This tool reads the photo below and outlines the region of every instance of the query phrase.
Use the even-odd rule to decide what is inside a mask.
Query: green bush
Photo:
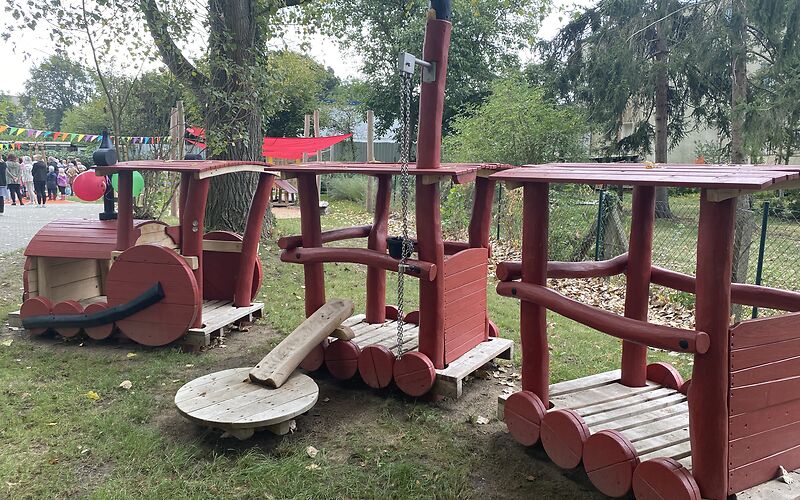
[[[330,198],[336,200],[348,200],[358,202],[364,202],[367,183],[367,178],[363,176],[333,176],[327,183],[327,193]]]

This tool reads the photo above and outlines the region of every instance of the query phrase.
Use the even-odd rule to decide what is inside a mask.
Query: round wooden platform
[[[309,376],[295,372],[279,389],[273,389],[251,382],[249,378],[250,366],[226,370],[203,376],[189,382],[179,389],[174,400],[178,410],[183,416],[201,425],[232,431],[240,429],[257,429],[271,426],[288,420],[309,410],[317,402],[319,390],[317,385]]]

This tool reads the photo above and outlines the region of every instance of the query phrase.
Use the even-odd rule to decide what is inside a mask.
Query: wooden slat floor
[[[638,453],[641,461],[659,457],[673,458],[691,469],[691,448],[689,440],[689,419],[687,397],[677,391],[649,382],[647,386],[635,388],[624,386],[618,383],[620,370],[608,372],[550,385],[550,400],[555,409],[570,409],[576,411],[584,420],[592,434],[602,430],[616,430],[629,439]],[[500,397],[500,405],[504,404],[506,395]]]
[[[218,300],[203,300],[203,327],[189,330],[191,332],[207,333],[216,331],[245,317],[255,312],[263,310],[263,303],[254,303],[246,307],[234,307],[232,301]]]
[[[351,328],[355,335],[353,341],[360,349],[370,345],[379,345],[388,348],[391,352],[396,352],[397,346],[397,322],[393,320],[388,320],[381,324],[371,324],[364,322],[365,315],[359,314],[351,317],[344,321],[343,325]],[[415,351],[418,347],[418,341],[419,329],[418,325],[407,323],[404,326],[404,332],[403,351]]]

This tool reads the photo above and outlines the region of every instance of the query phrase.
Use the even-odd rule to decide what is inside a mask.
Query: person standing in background
[[[57,174],[55,171],[55,167],[49,164],[48,168],[47,181],[46,183],[48,199],[52,201],[56,201],[56,194],[58,190],[57,185]]]
[[[79,173],[77,167],[77,163],[74,159],[71,160],[65,173],[67,175],[70,188],[70,196],[73,192],[73,183],[75,178]]]
[[[38,206],[44,208],[47,200],[46,184],[47,178],[48,168],[41,156],[36,155],[34,158],[34,163],[32,167],[32,174],[35,192]]]
[[[35,199],[33,182],[32,171],[32,164],[31,157],[26,155],[22,159],[22,180],[25,190],[25,195],[28,199],[30,204]]]
[[[57,186],[59,193],[59,200],[65,200],[66,189],[69,184],[69,180],[67,175],[65,172],[64,168],[59,168],[57,175]]]
[[[7,167],[5,159],[6,159],[4,154],[0,159],[0,215],[4,214],[5,200],[8,196],[7,182],[6,177],[6,171]]]
[[[10,195],[12,201],[12,205],[16,205],[16,198],[19,198],[19,203],[22,207],[24,204],[20,190],[20,186],[22,181],[22,175],[21,166],[15,154],[9,154],[6,161],[6,167],[7,185]]]

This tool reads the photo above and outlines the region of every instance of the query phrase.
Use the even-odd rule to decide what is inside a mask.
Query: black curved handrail
[[[47,315],[33,316],[22,320],[22,326],[27,329],[36,328],[57,328],[62,327],[83,328],[103,325],[123,319],[143,310],[163,299],[165,295],[161,282],[157,282],[141,294],[128,302],[90,314],[66,315]]]

